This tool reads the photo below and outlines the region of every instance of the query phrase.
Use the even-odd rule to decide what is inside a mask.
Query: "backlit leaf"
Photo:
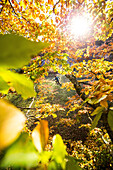
[[[62,168],[65,168],[66,163],[64,159],[67,154],[66,150],[66,146],[65,146],[61,137],[58,133],[57,136],[56,134],[53,138],[53,144],[52,142],[53,148],[53,158],[56,162],[61,164]]]
[[[49,135],[48,122],[45,120],[40,120],[40,122],[33,131],[32,134],[32,138],[35,146],[38,150],[39,152],[43,151],[45,146],[47,143]]]
[[[106,108],[108,108],[108,104],[106,100],[107,99],[103,100],[100,102],[100,105]]]
[[[48,170],[61,170],[61,168],[62,170],[61,165],[54,161],[51,161],[48,166]]]
[[[28,40],[25,38],[24,37],[13,34],[8,34],[4,35],[0,34],[0,65],[1,67],[10,68],[17,68],[21,67],[29,62],[30,59],[32,55],[37,55],[40,51],[41,50],[49,45],[49,44],[41,42],[35,42]]]
[[[38,163],[38,154],[32,142],[32,140],[27,133],[22,133],[18,139],[10,146],[6,152],[5,156],[4,157],[1,161],[1,167],[4,168],[9,167],[9,166],[14,168],[19,167],[19,168],[22,167],[28,169],[31,167],[36,167]]]
[[[0,92],[3,93],[7,93],[9,88],[8,84],[4,81],[2,77],[0,77]]]
[[[101,106],[97,107],[91,114],[91,116],[94,116],[95,115],[103,112],[105,108]]]
[[[5,70],[0,70],[0,75],[5,82],[9,83],[10,86],[14,87],[17,92],[22,95],[23,98],[27,98],[30,97],[35,96],[36,92],[35,94],[33,82],[24,75],[12,72],[4,69]],[[6,86],[3,87],[2,85],[2,91],[5,90]]]
[[[18,109],[12,105],[3,100],[0,100],[0,149],[3,149],[15,141],[18,137],[20,133],[24,126],[24,124],[26,119],[23,113]]]
[[[94,103],[94,104],[98,103],[103,100],[107,98],[107,95],[104,95],[95,102]]]

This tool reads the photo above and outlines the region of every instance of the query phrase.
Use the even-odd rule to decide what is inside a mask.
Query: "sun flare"
[[[71,34],[76,37],[79,37],[84,36],[88,34],[90,30],[90,24],[87,19],[88,18],[86,18],[82,16],[76,16],[78,17],[73,17],[71,21],[70,28]]]

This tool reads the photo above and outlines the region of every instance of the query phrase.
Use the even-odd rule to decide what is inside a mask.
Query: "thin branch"
[[[12,4],[10,0],[8,0],[12,9],[15,14],[15,15],[19,16],[18,15],[15,11],[14,6],[13,8]],[[19,17],[18,19],[20,19]]]
[[[80,82],[82,81],[78,82],[86,85],[92,86],[93,85],[87,82]]]
[[[10,0],[8,0],[12,9],[14,13],[18,18],[20,21],[20,18],[19,18],[17,13],[15,11],[14,6],[13,8],[12,4]],[[21,15],[21,16],[26,22],[30,24],[30,21],[29,21],[24,17]],[[32,26],[31,24],[32,28],[35,28]]]
[[[31,108],[27,107],[29,108],[23,107],[16,107],[22,110],[36,110],[36,108]]]
[[[94,74],[96,79],[99,80],[97,77],[96,72],[95,74],[92,70],[88,71]]]
[[[33,97],[32,101],[29,106],[29,108],[31,108],[34,102],[34,99],[36,98]],[[26,114],[26,116],[27,118],[30,111],[30,109],[29,109]]]
[[[55,9],[57,5],[60,1],[60,0],[57,2],[56,3],[53,7],[53,13],[55,13]]]
[[[73,75],[65,75],[73,84],[75,89],[77,93],[81,98],[84,102],[87,98],[87,97],[83,91],[82,93],[82,88],[80,84],[77,80],[75,76]],[[93,104],[89,104],[91,103],[85,102],[94,109],[96,109],[96,106]]]

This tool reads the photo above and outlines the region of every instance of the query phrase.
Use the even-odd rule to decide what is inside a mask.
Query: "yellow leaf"
[[[26,118],[22,112],[14,106],[3,100],[0,100],[0,149],[3,149],[15,141],[18,137],[20,133],[24,126],[24,124],[26,120]]]
[[[24,10],[26,7],[25,3],[21,0],[20,2],[20,6],[23,7]]]
[[[100,105],[106,108],[108,108],[108,104],[106,100],[107,99],[100,101]]]
[[[48,122],[45,120],[40,120],[40,122],[33,131],[32,134],[32,138],[35,146],[38,150],[39,152],[43,151],[46,144],[47,144],[48,136],[49,138],[49,133]]]

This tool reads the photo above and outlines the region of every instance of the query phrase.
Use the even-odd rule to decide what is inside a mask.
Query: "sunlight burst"
[[[84,36],[88,34],[90,30],[90,24],[87,19],[88,18],[86,18],[82,16],[76,16],[78,17],[73,17],[71,21],[70,27],[71,33],[73,36],[78,37]]]

